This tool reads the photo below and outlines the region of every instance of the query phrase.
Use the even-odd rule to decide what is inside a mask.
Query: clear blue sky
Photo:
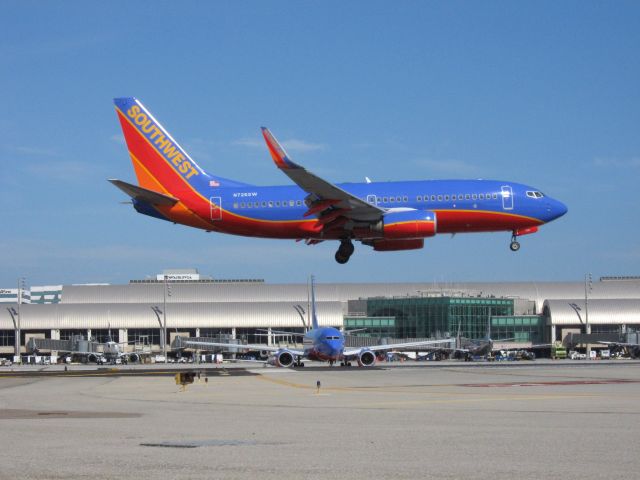
[[[640,275],[640,3],[572,1],[498,2],[255,1],[235,2],[37,2],[4,0],[0,4],[0,88],[3,98],[0,121],[0,287],[10,287],[23,275],[31,285],[90,282],[125,282],[169,268],[192,267],[218,278],[257,277],[272,282],[297,282],[314,272],[320,281],[429,281],[578,280],[588,271],[595,275]],[[261,138],[259,126],[268,126],[287,147],[294,160],[331,181],[392,180],[443,178],[490,178],[527,183],[568,204],[569,214],[521,240],[522,249],[515,254],[508,249],[509,233],[445,236],[427,240],[424,251],[375,253],[359,244],[348,265],[334,263],[335,242],[310,247],[291,241],[264,240],[209,234],[136,214],[106,178],[135,179],[111,101],[116,96],[139,97],[203,168],[222,176],[262,185],[290,183],[273,165]]]

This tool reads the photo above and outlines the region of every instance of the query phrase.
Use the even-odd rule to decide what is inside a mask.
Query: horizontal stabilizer
[[[179,200],[171,196],[159,193],[155,191],[147,189],[116,179],[109,179],[109,181],[125,193],[135,200],[143,201],[152,205],[161,205],[172,206],[176,204]]]

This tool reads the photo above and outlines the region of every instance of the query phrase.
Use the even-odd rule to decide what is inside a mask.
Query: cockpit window
[[[541,192],[537,191],[526,191],[526,196],[532,198],[543,198],[544,196]]]
[[[325,338],[328,340],[338,340],[339,338],[339,336],[326,336]]]

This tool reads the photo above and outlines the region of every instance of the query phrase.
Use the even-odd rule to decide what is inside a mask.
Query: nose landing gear
[[[339,264],[343,264],[347,263],[354,251],[354,246],[350,239],[342,240],[339,248],[335,255],[335,259]]]
[[[520,244],[516,239],[517,237],[515,233],[514,233],[511,238],[510,249],[511,251],[515,252],[519,250],[520,248]]]

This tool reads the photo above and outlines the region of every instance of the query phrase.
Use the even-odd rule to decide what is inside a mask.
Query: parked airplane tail
[[[181,198],[181,192],[196,192],[201,194],[210,191],[212,187],[238,186],[247,185],[207,174],[185,151],[143,105],[140,101],[132,97],[114,98],[116,109],[138,181],[140,186],[149,190],[174,197]]]
[[[312,275],[310,279],[311,283],[311,312],[312,328],[314,329],[318,329],[318,322],[316,313],[315,294],[315,279],[313,275]]]

